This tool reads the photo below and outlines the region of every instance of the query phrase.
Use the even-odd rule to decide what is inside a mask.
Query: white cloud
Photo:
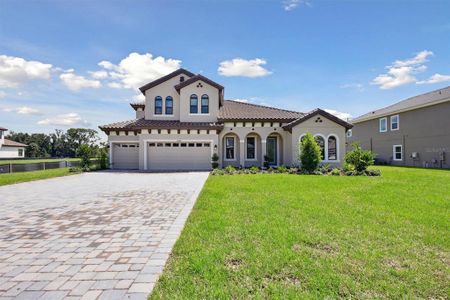
[[[283,2],[283,7],[285,11],[290,11],[296,9],[299,5],[303,4],[307,6],[311,7],[311,3],[309,1],[303,0],[286,0],[284,1]]]
[[[341,119],[346,121],[350,119],[352,117],[351,114],[343,112],[341,112],[331,109],[323,109],[327,112]]]
[[[125,87],[121,84],[117,82],[110,82],[106,85],[108,85],[108,87],[116,89],[120,89]]]
[[[421,81],[418,81],[417,84],[432,84],[441,82],[450,81],[450,75],[444,75],[436,73],[437,74],[432,75],[429,79]]]
[[[181,61],[175,59],[165,58],[161,56],[155,57],[149,53],[142,54],[136,53],[130,53],[127,57],[120,61],[120,64],[116,65],[108,61],[101,61],[98,65],[109,71],[108,74],[113,81],[109,86],[115,88],[138,88],[147,83],[170,73],[180,68],[181,66]]]
[[[0,99],[6,97],[6,92],[0,90]]]
[[[28,80],[45,79],[49,79],[52,66],[51,64],[45,64],[41,62],[37,61],[28,61],[22,58],[18,57],[4,55],[0,55],[0,87],[12,88],[16,88],[22,83]]]
[[[79,125],[86,126],[90,124],[87,121],[82,119],[80,115],[77,113],[67,113],[69,114],[64,114],[58,115],[54,117],[48,118],[38,121],[38,123],[36,124],[43,125],[67,126]]]
[[[386,67],[388,69],[387,74],[381,74],[372,80],[372,84],[380,86],[380,89],[389,89],[393,88],[410,83],[417,82],[417,77],[416,79],[415,74],[425,71],[427,67],[424,64],[429,56],[433,55],[433,52],[426,50],[420,52],[413,58],[405,60],[396,60],[393,64]]]
[[[73,69],[65,71],[62,75],[61,73],[60,78],[64,85],[66,85],[70,90],[77,91],[83,88],[99,88],[102,86],[100,81],[87,79],[85,77],[78,75],[75,74]]]
[[[218,74],[229,77],[235,76],[250,77],[260,77],[265,76],[273,74],[262,66],[267,63],[265,59],[256,58],[251,60],[247,60],[239,58],[236,58],[231,60],[227,60],[220,63],[218,70]]]
[[[104,79],[108,77],[108,73],[105,71],[90,71],[89,74],[90,74],[92,78],[97,79]]]
[[[31,115],[40,115],[41,113],[38,109],[30,108],[32,107],[23,106],[22,107],[10,108],[4,108],[3,111],[8,112],[14,112],[18,114]]]
[[[134,95],[132,98],[133,101],[136,102],[141,102],[145,101],[145,96],[142,94],[136,94],[138,95]]]
[[[351,83],[349,84],[344,84],[340,86],[340,88],[347,89],[354,89],[360,92],[364,91],[365,89],[364,85],[359,83]]]
[[[233,99],[233,101],[244,103],[248,103],[250,101],[247,99]]]

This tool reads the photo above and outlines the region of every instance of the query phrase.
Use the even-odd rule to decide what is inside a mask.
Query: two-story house
[[[111,168],[120,169],[135,169],[155,171],[162,170],[210,170],[212,154],[218,154],[220,166],[232,165],[238,167],[263,166],[265,155],[271,165],[298,165],[298,142],[306,132],[312,133],[322,147],[322,162],[337,165],[342,163],[345,152],[345,133],[352,125],[320,109],[307,113],[303,113],[224,99],[224,87],[217,83],[201,75],[196,75],[182,68],[141,87],[140,91],[145,95],[145,102],[130,104],[136,112],[136,119],[98,127],[108,135]]]
[[[0,158],[23,158],[25,154],[25,147],[27,147],[27,145],[10,140],[5,138],[5,134],[8,129],[1,127],[0,128]]]
[[[354,127],[348,134],[348,145],[357,140],[363,148],[372,150],[377,156],[377,160],[381,163],[387,163],[395,165],[445,168],[450,168],[450,86],[410,98],[381,109],[370,112],[352,120]]]

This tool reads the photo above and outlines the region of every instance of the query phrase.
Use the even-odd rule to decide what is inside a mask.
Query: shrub
[[[264,156],[264,160],[263,165],[265,169],[268,169],[269,167],[269,158],[270,160],[269,156],[265,155]]]
[[[80,166],[82,169],[87,168],[90,166],[91,162],[90,158],[92,153],[92,149],[86,144],[84,144],[80,145],[77,151],[79,159],[81,157]]]
[[[299,171],[300,170],[296,167],[292,167],[288,169],[288,173],[291,174],[297,174]]]
[[[218,157],[217,153],[214,153],[212,156],[212,161],[211,165],[213,169],[217,169],[219,165],[218,161],[219,159],[219,155]]]
[[[362,149],[358,143],[354,142],[352,145],[352,150],[345,154],[345,162],[348,164],[353,165],[356,171],[358,172],[362,172],[366,170],[370,165],[373,165],[374,161],[374,155],[371,151],[365,150]]]
[[[321,149],[314,138],[311,133],[307,133],[301,140],[299,143],[299,160],[301,164],[302,169],[308,173],[314,172],[318,168],[321,158]]]
[[[271,167],[270,167],[267,169],[268,173],[273,173],[274,171],[275,170]]]
[[[368,176],[381,176],[381,171],[377,169],[373,169],[375,170],[365,170],[365,174]]]
[[[225,175],[225,171],[222,169],[215,169],[210,173],[213,175]]]
[[[69,170],[70,173],[78,173],[82,172],[82,169],[79,167],[70,167]]]
[[[341,170],[337,168],[333,168],[330,173],[332,176],[340,176],[341,174]]]
[[[230,174],[231,175],[235,173],[236,173],[236,168],[231,165],[229,165],[225,167],[224,170],[226,174]]]
[[[287,173],[287,167],[283,165],[279,166],[278,165],[276,169],[278,173]]]
[[[249,168],[249,170],[251,174],[255,174],[259,173],[260,169],[256,166],[253,166]]]
[[[99,150],[99,167],[100,169],[104,169],[108,168],[108,157],[107,150],[104,148],[103,148]]]

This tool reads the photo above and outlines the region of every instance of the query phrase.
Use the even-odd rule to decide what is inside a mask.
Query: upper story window
[[[352,129],[350,129],[346,132],[348,133],[346,134],[348,138],[352,137]]]
[[[168,115],[172,115],[173,113],[173,98],[171,96],[167,96],[165,100],[165,114]]]
[[[197,114],[198,112],[198,96],[196,94],[192,94],[190,97],[190,113],[193,114]]]
[[[379,121],[379,132],[386,132],[387,130],[387,119],[385,116],[384,118],[380,118]]]
[[[321,150],[321,160],[325,160],[325,141],[323,137],[321,136],[315,136],[315,139]]]
[[[204,94],[201,98],[201,113],[204,114],[208,114],[209,112],[209,99],[208,95]]]
[[[235,158],[235,138],[233,137],[225,137],[225,159],[228,160],[234,160]]]
[[[162,97],[158,96],[156,96],[155,99],[155,103],[154,114],[157,115],[161,115],[162,113]]]
[[[390,117],[390,123],[391,131],[394,131],[399,129],[399,115],[395,115]]]
[[[252,160],[256,159],[256,138],[254,137],[247,137],[246,140],[246,158]]]
[[[393,160],[396,161],[402,161],[403,155],[402,149],[402,145],[394,145],[393,148]]]
[[[331,136],[329,137],[328,138],[328,152],[327,157],[328,155],[328,160],[337,160],[337,140],[335,136]]]

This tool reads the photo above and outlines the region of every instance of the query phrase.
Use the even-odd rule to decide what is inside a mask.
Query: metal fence
[[[72,167],[76,167],[80,166],[80,161],[69,161],[47,162],[23,163],[17,164],[19,163],[11,163],[5,164],[0,161],[0,174],[6,173],[10,173],[25,172],[42,170],[53,169]],[[98,160],[91,160],[91,163],[94,164],[98,163]]]

